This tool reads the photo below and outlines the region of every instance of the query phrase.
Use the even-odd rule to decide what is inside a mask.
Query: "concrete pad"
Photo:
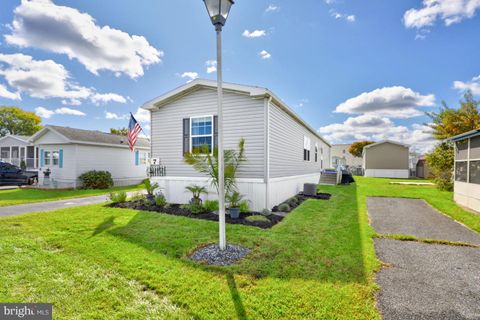
[[[375,239],[375,246],[378,257],[384,262],[391,265],[377,273],[376,280],[381,289],[377,296],[377,303],[384,320],[416,319],[433,320],[480,319],[480,249],[468,247],[429,244],[388,239]]]
[[[446,216],[440,213],[422,200],[417,199],[368,197],[367,202],[368,213],[373,227],[377,233],[384,234],[400,234],[414,236],[420,238],[424,238],[457,242],[462,242],[475,245],[480,245],[480,235]]]

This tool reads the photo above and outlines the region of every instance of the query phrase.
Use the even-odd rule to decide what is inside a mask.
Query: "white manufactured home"
[[[476,129],[451,138],[449,139],[455,143],[455,159],[454,182],[454,200],[459,204],[470,209],[480,212],[480,129]]]
[[[245,138],[245,153],[248,161],[239,168],[237,183],[239,190],[249,201],[253,210],[269,209],[290,197],[303,190],[303,183],[318,183],[321,170],[330,166],[330,151],[331,145],[275,95],[268,89],[258,87],[224,83],[224,139],[225,149],[236,149],[240,139]],[[207,185],[208,178],[198,173],[190,166],[184,163],[184,154],[201,145],[209,145],[212,149],[217,139],[216,130],[217,114],[217,82],[197,79],[146,103],[142,107],[151,112],[151,148],[152,158],[159,158],[166,171],[166,175],[151,177],[163,188],[168,202],[185,203],[192,197],[184,188],[191,184]],[[209,199],[216,199],[216,192],[210,187]]]
[[[363,150],[363,165],[364,175],[367,177],[403,178],[409,178],[410,174],[409,167],[409,146],[398,142],[388,140],[384,140],[376,143],[365,146]]]
[[[60,188],[81,187],[78,177],[85,172],[93,170],[110,171],[114,184],[118,186],[136,184],[147,178],[147,164],[151,145],[147,139],[138,138],[134,151],[129,150],[127,137],[100,132],[66,127],[47,125],[31,137],[30,141],[39,149],[39,186],[44,185],[44,171],[50,170],[49,186]]]

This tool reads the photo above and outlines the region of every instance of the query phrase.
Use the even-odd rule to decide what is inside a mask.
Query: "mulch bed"
[[[117,203],[107,204],[108,207],[132,209],[146,211],[150,211],[186,217],[190,218],[214,221],[218,221],[219,218],[217,214],[212,212],[207,212],[195,214],[188,209],[182,208],[180,204],[171,204],[167,207],[161,207],[154,205],[145,204],[143,200],[138,200],[136,201],[129,201],[121,203]],[[267,229],[272,227],[284,218],[273,214],[263,216],[270,221],[252,221],[246,220],[247,217],[257,215],[261,215],[261,213],[255,212],[249,212],[247,213],[240,213],[240,217],[237,219],[232,219],[227,213],[225,219],[226,223],[233,224],[239,224],[258,227],[260,228]]]
[[[331,194],[327,193],[317,193],[317,195],[313,196],[307,195],[303,195],[303,193],[300,193],[295,196],[299,201],[297,205],[293,206],[290,205],[291,209],[292,210],[299,206],[302,203],[308,199],[327,200],[328,200],[331,198]],[[279,206],[275,206],[272,208],[272,212],[279,212],[278,207]]]
[[[219,218],[217,213],[211,212],[206,212],[195,214],[186,208],[182,208],[180,204],[170,204],[165,207],[161,207],[154,205],[146,204],[144,200],[140,200],[123,202],[119,203],[112,203],[105,206],[116,208],[121,208],[156,212],[185,217],[213,221],[218,221]],[[263,215],[269,221],[252,221],[245,219],[250,216],[262,215],[262,213],[254,212],[240,213],[239,219],[231,219],[227,212],[225,218],[227,224],[239,224],[267,229],[272,227],[284,219],[284,217],[274,213],[278,211],[278,205],[272,208],[273,214]],[[326,200],[330,199],[331,195],[327,193],[319,193],[315,196],[307,196],[300,193],[296,197],[300,200],[297,206],[307,199],[317,199]]]

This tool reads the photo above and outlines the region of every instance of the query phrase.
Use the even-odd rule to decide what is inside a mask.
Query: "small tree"
[[[356,157],[362,157],[363,153],[363,148],[368,145],[375,143],[376,142],[370,141],[359,141],[351,144],[348,150],[350,154],[351,154]]]
[[[196,185],[190,185],[186,187],[186,190],[190,191],[192,194],[192,199],[190,200],[190,204],[198,205],[202,204],[201,194],[207,194],[208,192],[206,188],[207,187]]]
[[[426,156],[427,164],[431,169],[436,183],[438,188],[442,190],[446,190],[450,191],[453,190],[452,175],[453,171],[454,159],[454,149],[452,143],[442,142],[436,146],[434,150]]]
[[[185,163],[189,164],[197,171],[210,177],[211,183],[218,191],[218,148],[215,146],[212,154],[209,153],[208,146],[204,145],[191,153],[186,153],[184,157]],[[241,138],[238,145],[238,150],[224,150],[224,180],[225,190],[227,194],[236,189],[235,179],[237,170],[241,163],[246,161],[244,150],[245,139]]]
[[[128,136],[128,128],[122,127],[124,128],[110,128],[110,133],[112,134],[124,136]]]
[[[5,106],[0,106],[0,137],[4,136],[8,134],[17,135],[32,135],[36,132],[41,129],[41,118],[33,112],[29,112],[17,107]]]

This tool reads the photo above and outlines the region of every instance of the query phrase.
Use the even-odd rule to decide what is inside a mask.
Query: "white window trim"
[[[209,154],[211,155],[213,154],[213,150],[215,146],[214,135],[215,130],[214,123],[214,115],[204,115],[202,116],[193,116],[189,118],[189,123],[190,133],[189,131],[190,138],[189,136],[190,141],[189,145],[190,153],[192,153],[193,149],[193,137],[208,137],[211,136],[212,140],[212,152]],[[208,116],[211,120],[212,126],[212,130],[211,134],[207,135],[196,135],[194,136],[192,133],[192,119],[203,118],[207,118]]]
[[[44,153],[43,166],[52,166],[52,151],[45,150]],[[47,164],[46,162],[48,158],[49,163]],[[47,152],[49,156],[48,157],[46,156]]]
[[[305,162],[311,162],[311,141],[310,137],[304,135],[304,143],[303,152],[305,155],[305,150],[309,151],[308,152],[307,154],[308,156],[306,160],[304,155],[304,157],[303,157]]]
[[[315,143],[315,161],[317,164],[318,160],[318,149],[319,151],[318,145],[319,144]]]
[[[53,150],[55,151],[51,151],[51,166],[59,166],[60,158],[60,154],[59,150]],[[54,157],[53,155],[55,152],[58,153],[57,164],[54,163]]]

